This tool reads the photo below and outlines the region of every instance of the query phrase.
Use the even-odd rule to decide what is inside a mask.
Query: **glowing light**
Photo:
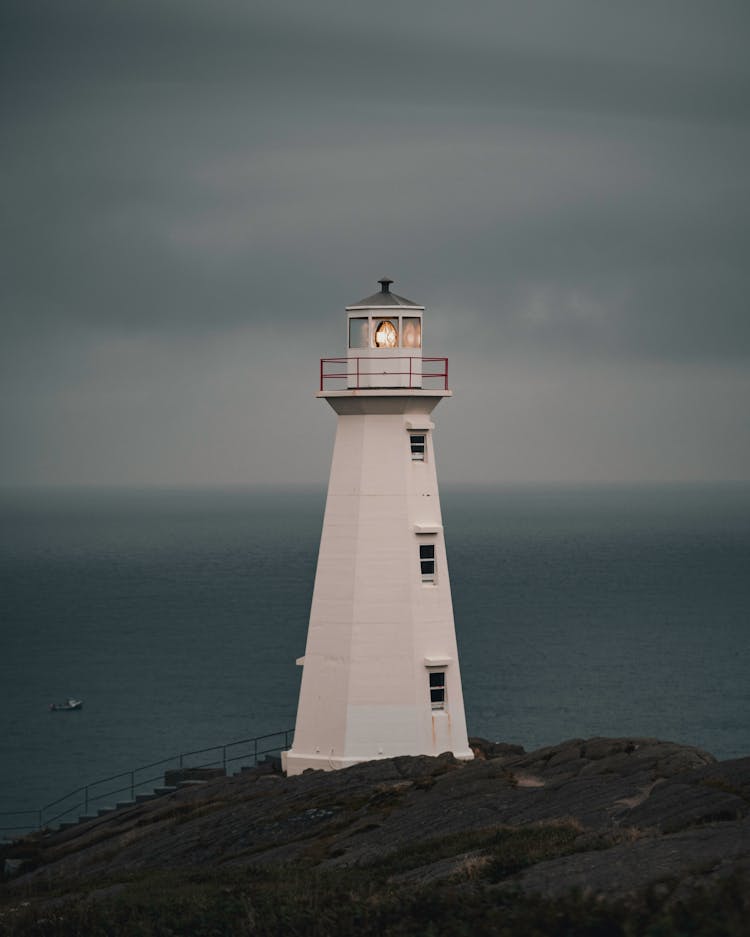
[[[375,332],[375,343],[376,347],[396,347],[398,342],[398,333],[396,328],[392,322],[388,320],[383,320],[377,326]]]

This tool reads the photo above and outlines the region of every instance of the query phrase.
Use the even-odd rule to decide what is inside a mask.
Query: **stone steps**
[[[217,771],[205,772],[204,778],[199,775],[204,772],[196,771],[197,777],[185,777],[181,779],[174,777],[174,783],[167,783],[157,787],[150,791],[136,794],[133,798],[116,802],[114,805],[109,805],[98,808],[96,813],[90,812],[79,815],[76,819],[62,820],[53,828],[58,832],[66,831],[82,823],[98,819],[110,813],[142,804],[184,788],[203,785],[216,777],[226,776],[225,771]],[[271,755],[259,760],[256,766],[243,766],[234,776],[240,776],[245,773],[257,771],[258,767],[274,765],[279,760],[278,756]],[[189,774],[189,770],[184,773]]]

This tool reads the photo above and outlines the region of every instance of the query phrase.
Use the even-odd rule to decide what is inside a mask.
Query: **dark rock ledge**
[[[17,873],[2,885],[5,896],[22,893],[28,903],[62,883],[107,881],[107,895],[120,879],[150,871],[256,867],[285,863],[316,871],[387,869],[391,884],[480,883],[483,888],[553,898],[575,891],[609,899],[637,894],[658,885],[671,901],[688,889],[708,888],[729,876],[737,876],[750,895],[750,757],[720,762],[701,749],[646,738],[576,739],[526,754],[520,747],[472,739],[476,760],[460,764],[449,754],[379,760],[336,772],[311,772],[289,779],[265,767],[236,777],[211,779],[139,805],[127,807],[64,831],[35,834],[4,848],[0,854]],[[506,840],[521,831],[531,845],[513,859],[503,859]],[[545,833],[543,846],[533,845],[536,830]]]

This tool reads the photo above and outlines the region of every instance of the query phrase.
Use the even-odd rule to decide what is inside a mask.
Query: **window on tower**
[[[367,317],[355,317],[349,319],[349,348],[367,348],[369,345],[369,330]]]
[[[402,322],[402,343],[403,347],[408,347],[417,348],[421,347],[421,320],[417,317],[403,317]]]
[[[381,321],[375,326],[374,337],[374,342],[376,347],[381,348],[392,348],[398,346],[398,319],[390,320],[386,319]]]
[[[434,583],[436,576],[435,549],[435,544],[420,544],[419,549],[421,576],[422,582],[429,583]]]
[[[425,461],[425,450],[426,438],[424,434],[410,434],[410,443],[411,459],[415,461]]]
[[[429,676],[430,699],[432,710],[444,710],[446,701],[446,684],[444,671],[430,671]]]

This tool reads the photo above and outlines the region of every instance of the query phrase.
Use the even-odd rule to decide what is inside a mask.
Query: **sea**
[[[303,654],[325,498],[324,489],[114,489],[3,490],[0,498],[0,812],[39,808],[85,783],[184,752],[293,728],[301,673],[294,660]],[[499,486],[480,488],[443,487],[441,497],[469,734],[522,745],[529,750],[578,736],[647,736],[698,746],[722,759],[750,755],[750,483],[716,485]],[[51,712],[48,705],[72,696],[85,701],[80,712]]]

